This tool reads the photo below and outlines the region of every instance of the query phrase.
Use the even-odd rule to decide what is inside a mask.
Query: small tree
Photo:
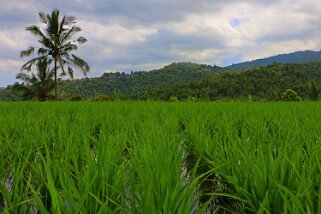
[[[301,101],[301,97],[292,89],[287,89],[282,95],[282,100],[285,101]]]
[[[81,94],[77,94],[73,95],[70,99],[70,101],[81,101],[83,98]]]
[[[172,96],[169,98],[169,102],[174,102],[178,101],[178,98],[176,96]]]
[[[21,72],[17,74],[16,78],[23,81],[23,83],[15,83],[12,88],[13,91],[17,93],[21,96],[23,100],[32,99],[36,98],[40,101],[45,101],[47,100],[49,96],[49,92],[53,90],[54,86],[53,75],[54,77],[54,71],[50,69],[46,58],[39,58],[36,65],[37,69],[37,74],[31,73],[32,74]]]
[[[91,100],[95,102],[100,101],[111,101],[112,99],[110,96],[102,94],[94,96]]]

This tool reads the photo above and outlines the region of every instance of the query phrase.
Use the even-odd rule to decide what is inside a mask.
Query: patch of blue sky
[[[241,24],[241,20],[236,18],[235,18],[231,20],[230,19],[230,24],[232,27],[236,27],[240,25]]]

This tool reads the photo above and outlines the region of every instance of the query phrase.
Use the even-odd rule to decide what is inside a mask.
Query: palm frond
[[[70,25],[76,23],[75,20],[76,22],[76,17],[72,16],[64,16],[65,20],[64,24],[66,25]]]
[[[51,16],[49,15],[47,15],[48,19],[48,22],[46,30],[48,36],[49,36],[57,43],[59,39],[57,35],[58,35],[59,31],[59,26],[60,28],[59,21],[59,10],[55,9],[54,9],[51,14]]]
[[[81,38],[80,36],[77,40],[79,44],[83,44],[88,41],[87,40],[87,39],[81,36]]]
[[[30,60],[26,63],[23,65],[22,64],[21,70],[24,70],[31,71],[32,64],[33,65],[34,65],[36,61],[36,59],[32,59]]]
[[[43,55],[48,54],[50,50],[46,48],[42,48],[42,47],[38,49],[38,55]]]
[[[59,33],[61,36],[62,32],[63,32],[67,30],[65,27],[64,29],[65,23],[66,16],[65,15],[60,23]]]
[[[74,78],[73,74],[74,72],[72,68],[70,67],[68,67],[68,74],[72,80]]]
[[[39,56],[41,57],[37,57],[30,60],[26,63],[23,65],[22,64],[21,70],[24,70],[31,71],[31,67],[40,59],[45,57],[43,56]]]
[[[72,56],[74,59],[74,61],[76,65],[81,67],[83,68],[85,72],[89,72],[90,70],[90,68],[86,61],[82,59],[81,58],[76,56],[77,55],[72,54]]]
[[[67,75],[66,74],[64,67],[65,62],[63,62],[65,61],[60,58],[58,61],[59,61],[59,64],[62,71],[61,74],[63,76]]]
[[[30,26],[25,29],[30,32],[34,35],[39,38],[38,42],[42,44],[46,47],[48,48],[52,48],[53,47],[52,40],[49,38],[47,38],[38,26]]]
[[[46,14],[43,12],[39,12],[38,16],[39,14],[39,18],[42,23],[47,24],[48,22],[48,20]]]
[[[78,49],[78,46],[76,44],[68,43],[61,48],[62,55],[64,52],[68,52],[73,51]]]
[[[35,48],[31,46],[32,47],[30,47],[26,50],[20,52],[20,57],[22,58],[26,56],[29,56],[34,53]]]
[[[73,54],[72,53],[72,58],[68,57],[69,61],[69,62],[82,71],[85,76],[87,75],[87,74],[90,70],[90,68],[86,61],[85,61],[79,57],[78,57]]]
[[[34,35],[38,37],[45,37],[41,30],[38,26],[33,26],[35,25],[26,27],[26,31],[28,31],[32,33]]]
[[[73,26],[69,29],[70,30],[62,35],[61,43],[63,44],[69,41],[76,33],[81,31],[81,28],[76,26]]]
[[[31,78],[30,75],[29,75],[25,73],[20,72],[20,74],[19,72],[16,76],[16,78],[21,80],[25,82],[30,82]]]
[[[54,41],[46,37],[43,38],[38,40],[38,42],[44,46],[46,48],[50,50],[54,48],[55,46],[53,42]]]

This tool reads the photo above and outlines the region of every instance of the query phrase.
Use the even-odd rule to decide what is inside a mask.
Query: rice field
[[[86,102],[30,103],[0,103],[0,212],[9,213],[210,213],[321,213],[321,104],[305,102],[299,103],[210,103],[178,102],[174,103],[156,102],[132,102],[117,101],[97,103]]]

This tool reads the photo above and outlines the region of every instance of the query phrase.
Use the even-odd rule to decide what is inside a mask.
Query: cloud
[[[21,70],[15,70],[20,67],[22,64],[22,62],[18,60],[5,59],[1,59],[0,62],[0,77],[1,75],[0,82],[0,86],[3,87],[7,86],[8,84],[12,84],[16,81],[15,78],[16,74]]]
[[[89,41],[80,47],[77,54],[88,62],[91,66],[91,76],[99,76],[104,72],[119,71],[129,72],[133,70],[148,70],[161,67],[172,62],[187,61],[210,64],[226,65],[243,60],[250,60],[277,54],[309,49],[316,50],[321,49],[321,26],[319,22],[321,18],[321,2],[314,0],[228,0],[197,0],[161,0],[72,0],[68,1],[62,0],[31,0],[27,1],[13,0],[2,0],[0,15],[0,73],[0,87],[12,83],[16,74],[26,59],[18,59],[19,52],[31,45],[37,45],[37,39],[24,30],[26,26],[39,24],[37,15],[39,11],[49,12],[54,8],[60,9],[62,15],[66,14],[76,16],[78,25],[84,30],[77,35],[86,37]],[[75,77],[81,77],[81,73],[77,73]]]

